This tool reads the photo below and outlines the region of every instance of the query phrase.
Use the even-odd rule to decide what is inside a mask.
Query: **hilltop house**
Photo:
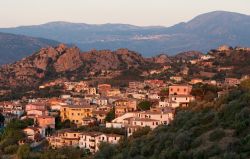
[[[106,134],[98,132],[82,132],[84,133],[80,133],[79,138],[79,147],[82,148],[87,149],[92,153],[98,152],[99,146],[102,142],[106,142],[112,144],[117,144],[122,137],[121,135],[113,134]]]

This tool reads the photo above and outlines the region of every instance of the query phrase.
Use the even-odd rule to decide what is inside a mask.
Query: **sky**
[[[180,22],[187,21],[200,14],[212,11],[220,10],[236,12],[250,15],[250,0],[0,0],[0,27],[11,27],[23,25],[32,25],[41,24],[53,21],[63,21],[81,23],[97,24],[110,23],[117,23],[130,24],[142,26],[147,26],[151,25],[158,26],[170,26]]]

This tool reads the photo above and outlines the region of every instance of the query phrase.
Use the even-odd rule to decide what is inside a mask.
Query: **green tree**
[[[248,79],[243,81],[240,83],[241,90],[242,89],[248,91],[250,91],[250,79]]]
[[[29,158],[30,150],[31,152],[29,145],[25,144],[20,146],[19,147],[17,153],[17,155],[18,159],[28,159]]]
[[[1,112],[0,115],[0,128],[3,124],[4,125],[5,118],[2,114]]]
[[[144,111],[145,110],[149,110],[152,105],[153,104],[149,101],[141,101],[138,105],[138,107],[139,109]]]
[[[105,120],[107,122],[111,122],[114,118],[115,120],[115,110],[113,109],[106,115]]]

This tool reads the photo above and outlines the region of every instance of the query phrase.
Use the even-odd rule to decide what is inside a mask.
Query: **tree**
[[[250,79],[249,79],[242,81],[240,84],[240,88],[247,91],[250,91]]]
[[[138,138],[142,136],[146,135],[151,131],[150,127],[146,126],[147,127],[143,127],[134,132],[132,135],[133,138]]]
[[[115,110],[113,109],[106,115],[105,120],[107,122],[111,122],[114,118],[115,120]]]
[[[149,110],[152,105],[153,104],[149,101],[141,101],[138,105],[138,107],[139,109],[144,111],[145,110]]]
[[[0,115],[0,128],[3,124],[4,125],[5,118],[2,114],[1,112]]]
[[[25,144],[20,146],[19,147],[17,153],[17,155],[18,159],[28,159],[29,157],[30,152],[30,148],[29,145]]]

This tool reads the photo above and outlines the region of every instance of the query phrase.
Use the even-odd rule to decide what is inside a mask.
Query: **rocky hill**
[[[4,33],[0,33],[0,65],[2,64],[6,64],[11,63],[29,55],[30,55],[41,48],[49,46],[54,46],[60,43],[57,42],[52,40],[51,40],[39,38],[35,38],[26,36],[17,35]]]
[[[196,51],[186,51],[188,52],[183,52],[178,54],[174,56],[176,59],[180,59],[187,60],[200,58],[203,54],[203,53]]]
[[[64,77],[74,80],[76,78],[83,78],[88,76],[91,72],[97,73],[101,71],[114,71],[118,70],[120,71],[127,70],[131,68],[138,68],[148,64],[149,62],[142,57],[141,55],[126,49],[119,49],[115,51],[105,50],[99,51],[95,50],[88,52],[81,52],[78,48],[74,47],[70,48],[63,44],[56,47],[52,47],[44,48],[34,54],[12,64],[4,65],[0,68],[0,77],[1,81],[0,86],[1,88],[8,87],[33,87],[33,88],[44,81],[53,80]]]

